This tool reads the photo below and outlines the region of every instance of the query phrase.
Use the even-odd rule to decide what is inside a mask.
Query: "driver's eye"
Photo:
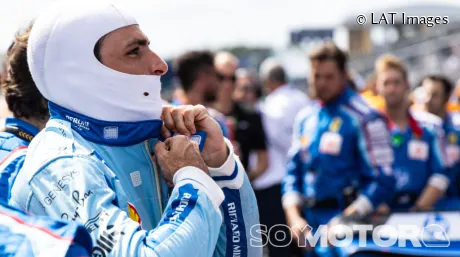
[[[126,54],[132,57],[134,57],[138,55],[139,51],[139,47],[137,47],[135,48]]]

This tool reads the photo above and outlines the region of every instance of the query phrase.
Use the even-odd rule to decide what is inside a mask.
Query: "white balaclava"
[[[35,21],[30,35],[28,47],[28,63],[33,78],[38,88],[45,98],[65,108],[80,114],[103,121],[124,121],[129,122],[159,119],[162,106],[160,76],[150,75],[132,75],[116,71],[107,67],[98,61],[94,54],[94,48],[98,40],[103,36],[117,29],[127,26],[137,24],[136,20],[123,10],[108,2],[102,0],[92,1],[71,0],[73,1],[58,1]]]

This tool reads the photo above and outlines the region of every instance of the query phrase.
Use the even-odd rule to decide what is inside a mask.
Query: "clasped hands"
[[[209,175],[208,167],[218,168],[223,165],[228,157],[229,153],[228,147],[225,143],[222,131],[219,125],[209,114],[206,108],[201,105],[168,106],[163,106],[161,118],[163,121],[162,136],[167,139],[163,142],[159,142],[154,146],[155,154],[155,158],[162,171],[165,180],[170,184],[173,180],[174,174],[179,170],[184,167],[190,166],[198,168]],[[190,136],[198,131],[202,131],[207,133],[206,141],[202,152],[199,151],[199,147],[197,143],[190,140]],[[171,131],[180,135],[172,137]]]

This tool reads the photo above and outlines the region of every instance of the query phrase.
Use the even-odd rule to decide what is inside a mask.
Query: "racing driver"
[[[50,120],[30,144],[25,163],[12,188],[10,204],[36,215],[44,215],[84,224],[91,235],[94,246],[92,256],[262,256],[262,247],[250,247],[248,232],[258,223],[258,212],[254,194],[240,161],[234,156],[232,146],[223,136],[219,126],[202,106],[162,107],[160,77],[168,71],[164,61],[148,48],[149,40],[139,27],[135,19],[117,5],[104,1],[80,1],[58,1],[35,21],[28,43],[28,61],[32,76],[39,90],[49,102]],[[198,146],[188,138],[198,131],[206,132],[206,140],[201,152]],[[162,143],[160,138],[170,136],[170,131],[183,135],[169,137]],[[250,237],[258,239],[257,229],[253,230]],[[154,158],[162,170],[157,169]]]

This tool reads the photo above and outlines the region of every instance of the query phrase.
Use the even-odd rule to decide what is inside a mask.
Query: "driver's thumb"
[[[160,141],[158,141],[155,145],[154,147],[155,155],[158,157],[164,156],[166,153],[167,152],[165,143],[164,143]]]

